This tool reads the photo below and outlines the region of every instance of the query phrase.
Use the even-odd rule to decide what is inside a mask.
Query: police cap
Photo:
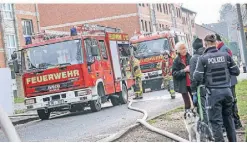
[[[215,42],[216,42],[216,38],[215,35],[211,34],[212,35],[207,35],[204,40],[204,41]]]

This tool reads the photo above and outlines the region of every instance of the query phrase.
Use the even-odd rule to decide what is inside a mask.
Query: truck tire
[[[98,91],[97,89],[98,93],[98,99],[96,100],[91,101],[90,103],[90,107],[92,112],[97,112],[101,110],[101,97],[105,96],[105,94],[104,90],[103,85],[100,84],[98,87]]]
[[[47,113],[45,113],[45,110],[37,110],[38,115],[41,120],[48,120],[50,116],[50,112],[51,113],[48,109]]]
[[[122,90],[119,95],[119,100],[121,104],[126,104],[128,101],[128,90],[125,84],[122,84]]]
[[[119,105],[119,100],[117,98],[111,97],[110,99],[113,106],[115,106]]]

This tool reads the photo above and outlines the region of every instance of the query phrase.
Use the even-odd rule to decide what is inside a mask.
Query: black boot
[[[236,130],[242,128],[242,124],[240,120],[238,120],[236,124],[235,122],[235,128]]]

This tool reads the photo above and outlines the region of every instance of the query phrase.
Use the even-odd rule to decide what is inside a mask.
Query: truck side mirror
[[[91,48],[92,57],[93,56],[99,56],[98,49],[99,48],[95,45],[94,44]]]
[[[12,55],[11,53],[11,58],[12,60],[16,60],[17,58],[17,53],[15,51]]]
[[[16,59],[14,60],[13,61],[13,65],[14,71],[15,73],[19,73],[20,72],[19,63],[18,65],[18,60]]]
[[[17,57],[17,53],[15,51],[12,55],[11,53],[11,58],[13,61],[13,65],[14,71],[15,73],[19,73],[20,71],[20,70]]]

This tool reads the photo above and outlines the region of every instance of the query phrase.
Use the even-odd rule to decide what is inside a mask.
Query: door
[[[86,50],[87,62],[88,70],[89,74],[90,74],[95,77],[93,82],[96,82],[97,79],[102,78],[103,75],[100,62],[101,60],[100,51],[98,43],[99,42],[95,39],[88,38],[84,40]],[[98,52],[98,56],[93,56],[91,52],[91,48],[94,46],[97,46],[98,51],[96,52]]]
[[[110,94],[115,92],[114,80],[113,73],[111,65],[111,63],[109,55],[109,51],[107,51],[106,44],[104,38],[99,38],[98,40],[100,49],[101,59],[102,59],[100,63],[102,68],[103,74],[103,78],[105,85],[105,90],[106,94]]]

